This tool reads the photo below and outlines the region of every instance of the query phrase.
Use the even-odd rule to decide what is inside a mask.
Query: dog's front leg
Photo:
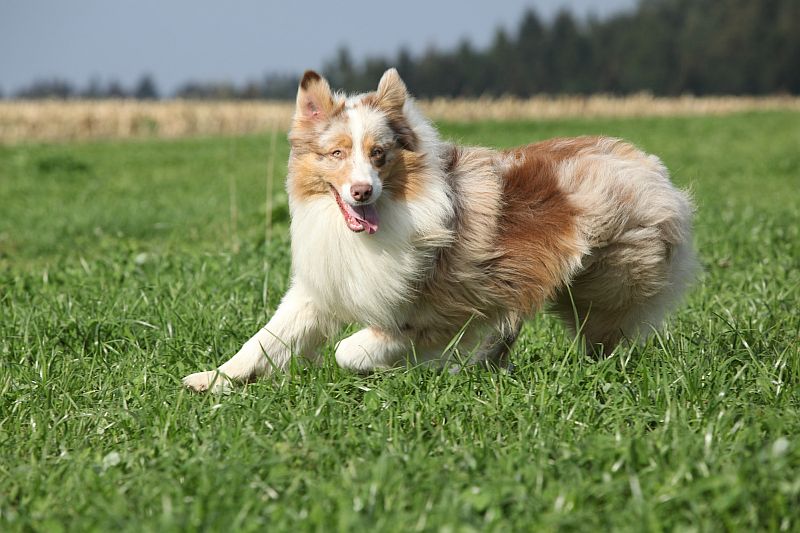
[[[369,372],[376,369],[392,367],[409,355],[412,349],[412,344],[408,339],[387,333],[375,328],[365,328],[344,339],[337,345],[335,353],[336,361],[340,367],[359,372]]]
[[[301,283],[295,280],[270,321],[250,339],[243,346],[235,355],[216,370],[194,373],[184,378],[183,383],[189,388],[196,391],[204,391],[210,389],[215,392],[222,392],[230,388],[231,384],[237,382],[247,382],[259,376],[286,369],[293,353],[303,353],[316,348],[322,341],[326,332],[330,331],[330,322],[326,315],[321,312]]]

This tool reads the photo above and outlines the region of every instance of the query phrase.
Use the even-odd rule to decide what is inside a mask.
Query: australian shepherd
[[[293,354],[318,359],[317,349],[344,324],[357,323],[364,327],[338,343],[334,355],[339,366],[361,372],[395,366],[407,361],[471,363],[502,367],[525,319],[545,307],[551,308],[593,353],[607,353],[622,342],[641,341],[658,326],[684,293],[696,267],[692,243],[692,204],[688,195],[673,185],[662,161],[619,139],[603,137],[560,138],[504,150],[460,146],[444,141],[421,113],[395,69],[385,72],[375,92],[350,96],[332,92],[326,79],[309,70],[300,81],[290,138],[287,185],[291,218],[292,273],[290,287],[271,320],[219,369],[188,375],[183,381],[190,389],[224,391],[232,384],[286,369]],[[455,357],[453,339],[460,339]]]

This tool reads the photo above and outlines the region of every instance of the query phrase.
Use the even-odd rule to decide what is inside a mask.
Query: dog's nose
[[[354,199],[359,202],[366,201],[370,198],[373,190],[372,186],[367,184],[358,184],[351,186],[351,193]]]

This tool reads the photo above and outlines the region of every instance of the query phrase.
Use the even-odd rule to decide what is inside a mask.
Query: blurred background
[[[67,99],[292,99],[299,75],[309,67],[326,73],[333,85],[350,91],[371,89],[385,68],[396,65],[417,97],[452,97],[613,94],[618,95],[645,92],[655,95],[771,95],[800,93],[800,2],[794,0],[561,0],[482,2],[467,6],[463,2],[411,0],[399,4],[358,1],[337,3],[314,0],[287,3],[244,0],[235,2],[130,0],[10,1],[0,6],[0,94],[6,99],[62,98]]]

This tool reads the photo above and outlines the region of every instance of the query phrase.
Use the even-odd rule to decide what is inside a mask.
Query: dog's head
[[[384,73],[378,85],[377,91],[348,98],[332,92],[327,81],[314,71],[307,71],[300,81],[294,118],[289,138],[291,144],[289,193],[298,201],[322,195],[331,195],[336,202],[349,229],[355,232],[375,233],[379,227],[377,203],[381,196],[403,187],[398,177],[404,153],[416,149],[417,139],[404,114],[404,107],[408,98],[406,86],[394,68]]]

